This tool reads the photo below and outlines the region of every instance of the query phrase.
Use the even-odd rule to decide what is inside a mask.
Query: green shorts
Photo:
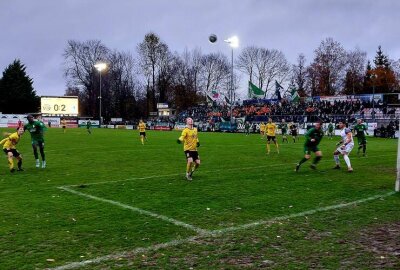
[[[32,145],[37,145],[41,146],[44,145],[44,139],[42,138],[40,139],[32,139],[31,141]]]
[[[366,145],[367,143],[366,137],[357,137],[358,141],[358,144],[361,145]]]
[[[309,146],[305,145],[304,148],[304,152],[306,155],[310,155],[312,151],[313,152],[315,152],[313,153],[320,151],[318,147],[319,146]]]

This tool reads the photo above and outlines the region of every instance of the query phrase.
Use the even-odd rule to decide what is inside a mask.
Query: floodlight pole
[[[107,64],[105,63],[98,63],[93,66],[99,71],[99,84],[100,82],[99,89],[99,125],[100,129],[102,125],[102,91],[101,86],[102,88],[101,73],[102,71],[107,68]]]
[[[235,36],[233,36],[228,39],[224,40],[227,43],[231,46],[231,79],[229,92],[230,100],[230,120],[231,126],[233,123],[233,109],[234,91],[234,83],[233,85],[234,79],[233,51],[234,49],[235,48],[239,46],[239,39]]]
[[[233,48],[232,46],[231,53],[231,73],[230,96],[230,120],[231,126],[233,123],[233,117],[232,113],[233,109],[233,95],[234,89],[233,84],[234,78],[233,80],[234,73],[233,56]]]
[[[100,82],[99,89],[99,126],[101,129],[102,123],[102,97],[101,80],[101,72],[99,69],[99,84]]]

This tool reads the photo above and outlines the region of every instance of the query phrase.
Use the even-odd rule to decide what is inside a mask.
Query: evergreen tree
[[[21,113],[38,112],[40,108],[40,99],[37,95],[32,85],[33,81],[26,73],[26,67],[17,58],[13,63],[8,66],[3,73],[3,76],[0,80],[0,111],[4,113]]]
[[[363,93],[372,93],[372,84],[371,77],[373,72],[372,71],[371,62],[368,60],[366,68],[366,70],[363,83]]]
[[[374,60],[375,68],[380,68],[389,69],[389,62],[388,58],[382,51],[381,46],[379,46],[378,49],[377,53]]]

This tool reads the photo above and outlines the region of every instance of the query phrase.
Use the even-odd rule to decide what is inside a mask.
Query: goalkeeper
[[[194,171],[200,166],[200,158],[197,149],[200,145],[198,138],[198,133],[197,128],[194,128],[193,123],[193,118],[186,118],[186,128],[182,132],[181,136],[179,137],[177,141],[179,144],[183,142],[184,144],[184,152],[187,160],[186,173],[186,179],[190,181],[192,180],[192,176]]]

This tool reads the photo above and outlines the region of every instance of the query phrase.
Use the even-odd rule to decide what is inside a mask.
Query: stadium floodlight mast
[[[400,192],[400,128],[399,126],[398,135],[398,144],[397,161],[397,176],[395,186],[395,190],[396,192]]]
[[[233,79],[234,75],[233,68],[233,49],[239,47],[239,39],[237,36],[233,36],[229,38],[223,41],[227,43],[228,43],[232,49],[231,52],[231,76],[229,93],[230,99],[229,97],[230,105],[230,122],[232,125],[233,119],[232,110],[234,95],[234,90]],[[211,34],[209,37],[209,41],[214,44],[217,40],[217,36],[215,34]]]
[[[99,126],[101,129],[102,123],[102,99],[101,82],[101,75],[102,71],[106,69],[107,68],[107,64],[102,62],[99,62],[94,65],[94,66],[99,72],[99,107]]]
[[[229,38],[223,41],[227,43],[228,43],[232,49],[231,52],[231,73],[230,92],[230,122],[232,125],[233,121],[232,108],[233,104],[234,94],[234,87],[233,83],[234,79],[233,80],[234,75],[233,68],[233,52],[235,47],[236,49],[239,45],[239,40],[237,36],[233,36]]]

